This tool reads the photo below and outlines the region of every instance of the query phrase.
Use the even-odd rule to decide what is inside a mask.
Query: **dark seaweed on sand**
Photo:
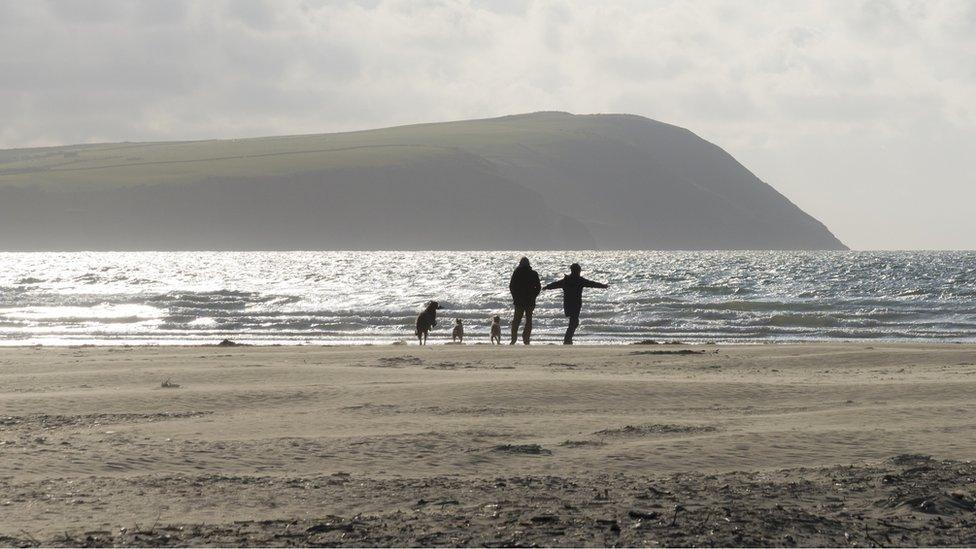
[[[976,502],[972,485],[976,467],[972,462],[938,461],[921,455],[898,456],[877,464],[716,474],[688,473],[662,477],[638,473],[631,475],[591,475],[579,477],[533,476],[500,478],[454,477],[376,479],[343,477],[263,478],[261,482],[276,483],[280,492],[317,490],[321,496],[341,501],[369,491],[374,510],[357,514],[312,516],[286,519],[221,523],[160,524],[116,528],[80,527],[42,540],[25,531],[0,536],[0,545],[29,547],[38,546],[277,546],[641,546],[653,543],[662,546],[842,546],[846,547],[901,546],[970,546],[976,543]],[[196,490],[186,477],[172,478],[171,491]],[[255,482],[247,477],[220,477],[219,482]]]

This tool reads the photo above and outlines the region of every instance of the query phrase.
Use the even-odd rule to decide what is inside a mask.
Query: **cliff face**
[[[538,113],[483,120],[418,125],[351,133],[233,140],[161,143],[125,143],[0,151],[0,250],[279,249],[845,249],[825,227],[753,175],[724,151],[683,129],[635,116]]]

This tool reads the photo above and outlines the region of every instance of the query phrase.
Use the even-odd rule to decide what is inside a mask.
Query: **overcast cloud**
[[[846,243],[857,248],[976,248],[976,0],[930,1],[745,2],[443,1],[70,1],[0,1],[0,148],[106,141],[180,139],[326,132],[547,110],[633,113],[683,126],[722,146],[758,175],[829,226]]]

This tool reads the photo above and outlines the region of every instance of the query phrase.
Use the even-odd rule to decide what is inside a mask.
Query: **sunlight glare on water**
[[[462,317],[470,342],[487,342],[490,316],[512,314],[507,280],[522,253],[514,252],[177,252],[87,253],[0,253],[0,344],[144,344],[212,343],[224,338],[253,343],[387,343],[412,339],[414,317],[428,299],[441,302],[440,321],[432,335],[434,342],[449,340],[451,319]],[[534,252],[528,254],[544,283],[557,280],[573,261],[581,262],[586,277],[612,284],[609,290],[587,289],[579,343],[623,343],[646,339],[698,342],[739,342],[883,339],[976,342],[976,252]],[[565,325],[558,290],[540,296],[534,336],[539,342],[558,342]]]

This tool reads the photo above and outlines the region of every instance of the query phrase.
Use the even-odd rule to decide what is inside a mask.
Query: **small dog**
[[[501,345],[501,333],[500,316],[496,315],[492,319],[490,330],[490,335],[491,343]]]
[[[416,325],[416,334],[420,345],[425,345],[429,331],[436,326],[436,311],[441,308],[437,301],[430,301],[425,304],[424,310],[417,316]]]
[[[462,320],[461,318],[456,318],[452,334],[452,341],[455,342],[463,343],[464,332]]]

